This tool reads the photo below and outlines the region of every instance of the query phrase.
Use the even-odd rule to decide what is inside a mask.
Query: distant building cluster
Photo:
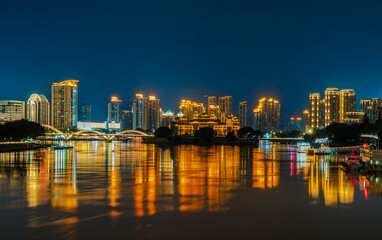
[[[240,128],[249,127],[247,107],[247,101],[239,101],[237,115],[233,114],[232,96],[209,96],[206,103],[185,99],[180,100],[178,113],[170,110],[163,111],[160,105],[160,99],[153,95],[146,96],[141,93],[136,94],[133,99],[123,100],[116,96],[112,96],[107,104],[108,113],[106,121],[92,122],[91,114],[92,110],[91,105],[78,102],[78,80],[68,80],[57,83],[53,83],[51,87],[51,103],[45,95],[35,93],[30,96],[27,102],[14,100],[0,100],[0,122],[5,122],[25,119],[45,125],[50,125],[62,131],[69,131],[73,129],[94,130],[113,132],[128,130],[137,130],[153,132],[161,126],[170,127],[177,133],[181,135],[187,134],[191,135],[204,127],[211,127],[217,135],[225,135],[233,131],[237,132]],[[305,131],[324,128],[334,123],[356,124],[362,122],[366,116],[373,125],[382,115],[382,98],[362,99],[360,103],[360,110],[356,110],[356,92],[350,89],[327,88],[322,96],[318,93],[310,93],[309,98],[309,108],[304,111],[301,116],[293,116],[285,121],[280,121],[280,113],[281,105],[279,101],[273,98],[262,98],[258,100],[258,104],[253,110],[253,128],[267,134],[274,134],[281,131]]]
[[[320,93],[311,93],[309,97],[310,107],[310,111],[306,110],[304,113],[304,121],[305,127],[312,129],[320,129],[328,126],[334,123],[359,124],[363,122],[365,116],[369,117],[370,123],[375,123],[380,115],[382,106],[382,98],[364,99],[361,100],[361,109],[356,111],[356,94],[354,90],[348,89],[339,90],[338,88],[327,88],[322,99]],[[307,114],[309,111],[309,121]],[[308,120],[310,124],[307,124]]]

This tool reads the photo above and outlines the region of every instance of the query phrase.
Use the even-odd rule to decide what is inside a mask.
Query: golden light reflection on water
[[[159,147],[138,142],[116,142],[111,143],[86,141],[82,142],[71,142],[75,149],[34,151],[21,153],[0,153],[0,196],[7,196],[13,199],[7,202],[6,208],[50,206],[55,209],[75,216],[79,206],[93,206],[107,208],[107,215],[115,219],[124,214],[140,217],[152,215],[165,211],[193,212],[197,211],[214,212],[231,209],[230,203],[235,196],[235,189],[245,188],[268,189],[276,192],[282,182],[289,183],[290,179],[301,179],[306,187],[311,204],[320,204],[333,207],[342,204],[348,205],[354,202],[355,184],[361,183],[359,189],[367,195],[367,190],[375,195],[380,192],[382,188],[378,178],[369,178],[349,177],[340,169],[338,165],[344,158],[334,156],[308,157],[304,154],[297,154],[293,146],[270,144],[262,144],[259,148],[223,146],[204,147],[188,145],[169,147]]]

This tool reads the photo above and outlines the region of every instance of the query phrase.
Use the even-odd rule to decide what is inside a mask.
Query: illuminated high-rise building
[[[25,119],[25,102],[23,101],[9,100],[0,100],[0,122],[5,122],[18,120]]]
[[[136,129],[140,129],[147,130],[148,123],[147,119],[148,111],[148,98],[143,96],[143,94],[136,94],[136,97],[133,102],[133,110],[132,108],[133,114],[133,124],[132,126],[134,130]]]
[[[41,94],[32,94],[28,100],[27,105],[27,119],[33,122],[36,122],[42,124],[49,125],[50,123],[50,106],[49,102],[45,96]]]
[[[232,114],[232,96],[226,96],[222,97],[219,97],[219,102],[220,110],[222,115],[225,115],[226,118],[230,115]]]
[[[149,96],[148,98],[148,102],[147,107],[148,105],[147,112],[147,129],[152,130],[156,130],[160,125],[160,100],[158,99],[154,96]]]
[[[108,104],[108,122],[111,122],[120,123],[121,121],[122,103],[122,102],[123,101],[118,98],[119,97],[113,96],[112,95],[111,100]]]
[[[327,88],[325,91],[325,98],[324,96],[325,102],[325,127],[331,125],[332,123],[336,123],[340,122],[340,94],[338,90],[338,88]]]
[[[354,91],[355,90],[345,89],[340,91],[340,107],[339,111],[340,117],[339,115],[340,121],[338,122],[343,123],[345,122],[345,119],[346,113],[351,112],[355,112],[356,108],[356,95]]]
[[[311,93],[309,99],[310,97],[310,119],[311,125],[310,125],[312,129],[319,129],[320,125],[321,112],[320,111],[321,106],[320,101],[320,94],[318,93]]]
[[[240,101],[239,104],[239,119],[240,127],[242,128],[247,126],[247,102],[245,101]]]
[[[193,102],[189,100],[181,100],[181,102],[179,108],[180,110],[186,118],[188,123],[190,121],[194,118],[194,116],[198,116],[205,112],[204,104],[203,103],[199,103]]]
[[[303,125],[302,130],[304,131],[308,131],[306,130],[310,129],[311,125],[310,118],[310,114],[309,110],[306,109],[303,113],[303,120],[302,118]]]
[[[209,105],[208,107],[209,111],[208,109],[208,114],[212,116],[212,115],[217,117],[219,119],[221,118],[221,114],[220,107],[219,105]]]
[[[75,128],[77,126],[78,116],[78,85],[77,87],[78,80],[68,80],[58,83],[53,83],[52,88],[52,98],[51,105],[52,103],[51,110],[52,108],[51,115],[52,119],[51,124],[55,127],[63,131],[67,131],[71,128]]]
[[[253,110],[254,118],[254,129],[259,130],[265,133],[273,134],[279,131],[280,127],[280,105],[279,101],[272,98],[269,99],[263,98],[259,100],[259,104],[258,107]]]
[[[361,111],[365,113],[365,115],[369,118],[370,122],[370,123],[374,124],[380,117],[380,116],[382,113],[382,98],[374,98],[372,99],[362,99],[360,103],[361,107]]]
[[[78,117],[78,121],[81,122],[91,122],[91,105],[85,104],[79,104]]]

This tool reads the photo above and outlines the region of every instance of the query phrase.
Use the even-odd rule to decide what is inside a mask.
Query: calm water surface
[[[295,152],[296,146],[263,144],[258,148],[231,146],[187,146],[162,147],[134,142],[71,142],[73,149],[61,150],[48,149],[18,153],[0,153],[0,227],[1,239],[52,239],[56,238],[75,239],[83,238],[94,239],[116,238],[133,239],[332,239],[358,239],[368,237],[380,239],[382,233],[379,229],[382,217],[381,185],[379,176],[351,176],[344,173],[339,164],[344,160],[343,156],[321,156],[311,157]]]

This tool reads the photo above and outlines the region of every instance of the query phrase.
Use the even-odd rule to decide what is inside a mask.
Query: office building
[[[46,125],[50,125],[50,106],[49,102],[45,96],[41,94],[32,94],[29,98],[27,102],[27,119],[33,122],[35,122]]]
[[[81,122],[91,122],[91,105],[84,104],[80,104],[79,106],[78,115],[78,121]]]
[[[339,117],[340,119],[339,123],[344,123],[345,121],[345,116],[347,112],[355,112],[356,108],[356,95],[354,90],[349,89],[345,89],[340,91],[340,107],[339,111],[340,115]]]
[[[108,104],[108,122],[112,122],[119,123],[121,122],[122,102],[118,97],[114,96],[112,96],[110,101]]]
[[[25,119],[25,102],[23,101],[9,100],[0,100],[0,122],[6,122],[18,120]]]
[[[221,114],[227,117],[232,114],[232,96],[225,96],[223,97],[219,97],[219,103]]]
[[[279,101],[272,98],[268,99],[267,98],[263,98],[259,100],[259,102],[258,107],[253,110],[254,118],[254,129],[259,130],[266,134],[273,134],[278,132],[280,128],[280,105]]]
[[[52,98],[51,105],[52,103],[51,110],[52,108],[51,115],[51,124],[55,127],[63,131],[69,131],[69,129],[77,127],[78,115],[78,88],[77,83],[80,81],[74,80],[68,80],[58,83],[53,83],[52,88]]]
[[[247,126],[247,102],[245,101],[240,101],[239,104],[239,115],[238,120],[239,118],[240,127],[242,128]]]
[[[147,123],[148,107],[148,98],[143,96],[143,94],[136,94],[136,97],[133,102],[133,110],[132,108],[133,114],[133,130],[138,129],[147,130],[148,122]]]

